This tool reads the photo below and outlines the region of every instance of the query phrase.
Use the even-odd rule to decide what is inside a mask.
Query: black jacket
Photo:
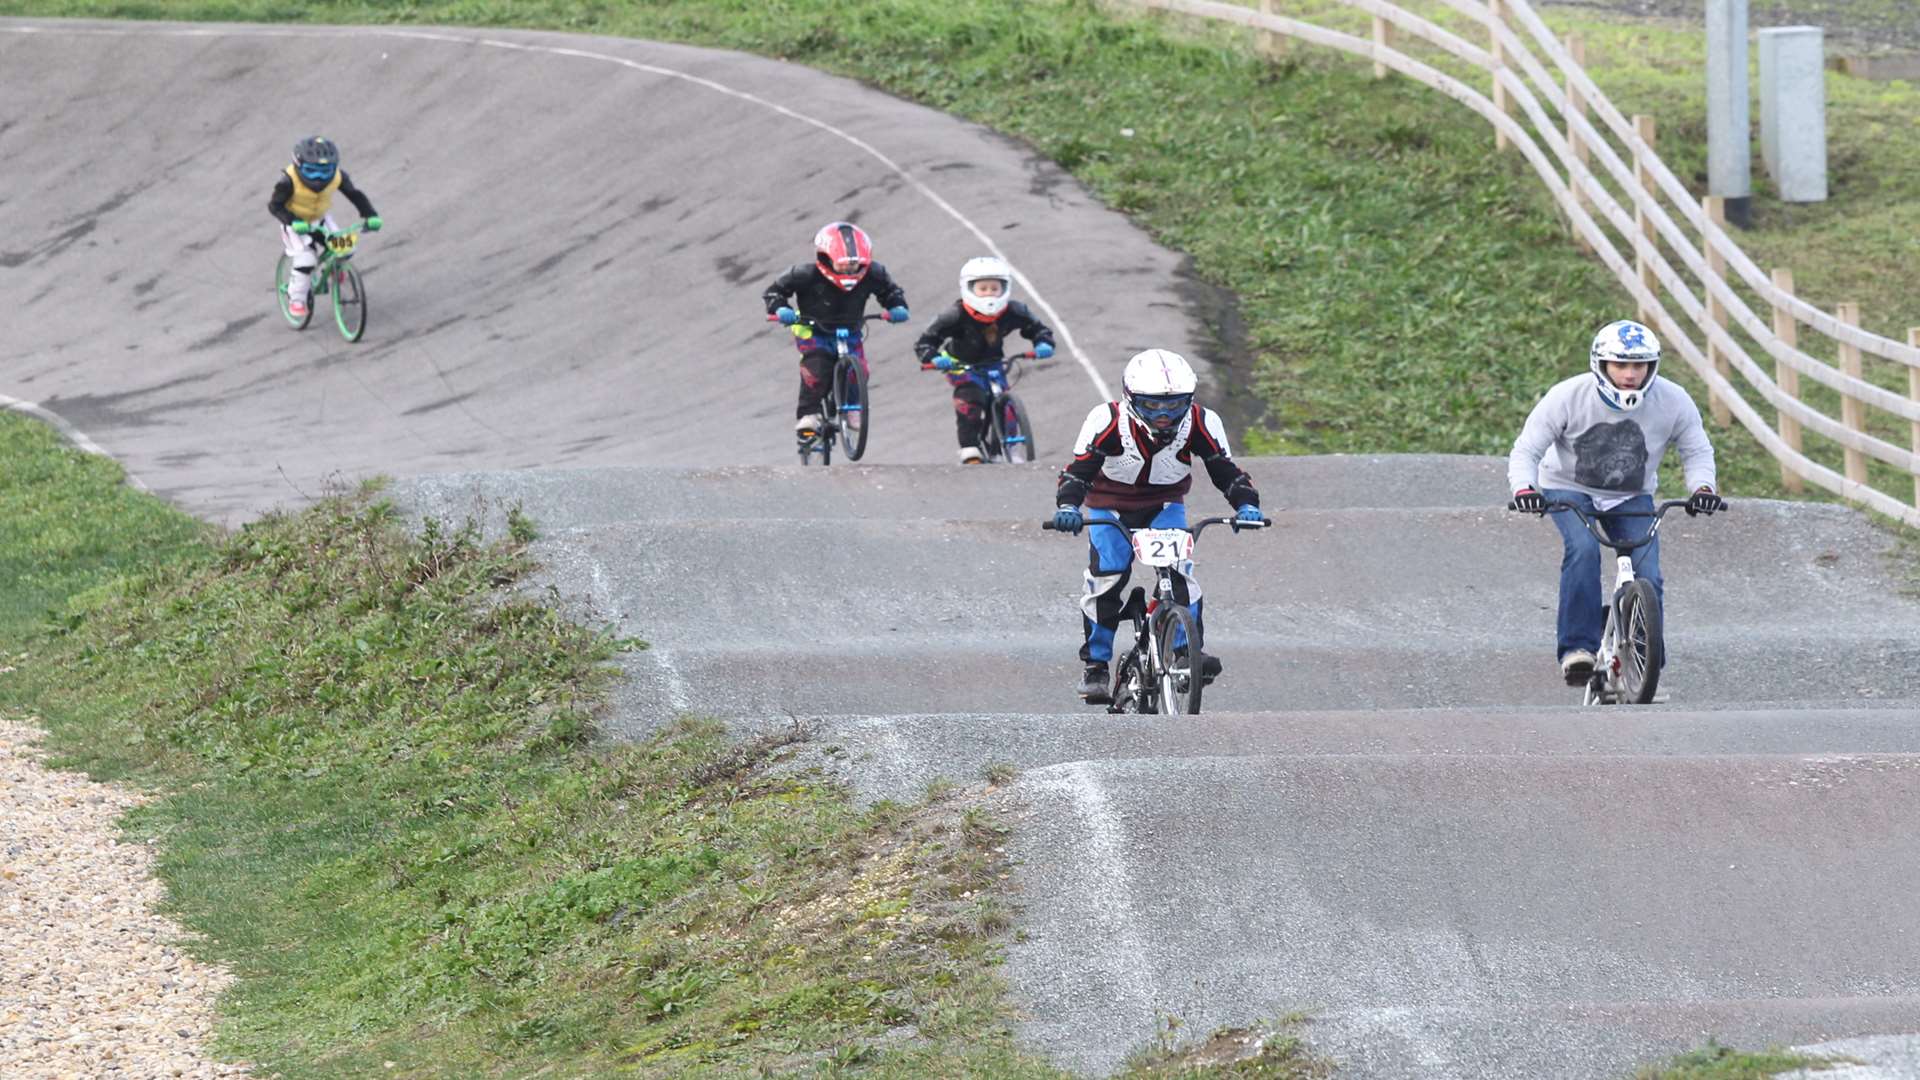
[[[269,200],[269,212],[284,226],[290,226],[295,218],[285,206],[292,196],[294,179],[283,172],[278,181]],[[370,199],[353,184],[345,171],[341,170],[338,192],[352,203],[363,219],[377,216]]]
[[[893,280],[883,264],[874,261],[853,289],[844,291],[825,278],[812,263],[795,264],[777,278],[763,293],[766,312],[773,315],[781,306],[792,306],[803,316],[830,327],[848,327],[858,334],[862,329],[867,299],[874,296],[883,308],[907,307],[906,294]]]
[[[945,346],[949,355],[967,366],[998,364],[1005,359],[1004,345],[1008,336],[1017,331],[1034,344],[1054,344],[1052,331],[1019,301],[1010,301],[997,319],[990,323],[982,322],[966,312],[962,301],[957,301],[942,312],[916,341],[915,352],[922,363],[928,362]]]

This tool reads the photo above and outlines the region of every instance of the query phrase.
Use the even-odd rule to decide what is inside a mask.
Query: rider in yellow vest
[[[339,167],[339,151],[330,140],[314,135],[295,145],[293,159],[278,181],[269,200],[269,211],[281,225],[284,250],[293,262],[288,284],[288,311],[296,317],[306,315],[312,269],[321,257],[309,230],[322,223],[329,232],[339,228],[329,213],[335,191],[349,199],[365,221],[367,231],[377,231],[383,224],[368,198]]]

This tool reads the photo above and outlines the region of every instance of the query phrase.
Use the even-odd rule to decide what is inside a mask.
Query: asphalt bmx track
[[[875,333],[876,420],[870,465],[803,471],[791,461],[792,348],[762,323],[756,293],[826,218],[858,214],[926,320],[948,298],[957,261],[991,241],[1014,261],[1076,345],[1023,385],[1050,462],[1127,353],[1147,343],[1212,355],[1180,264],[1023,147],[852,84],[755,58],[639,42],[486,32],[0,22],[0,293],[0,394],[48,408],[181,506],[226,522],[320,492],[329,477],[388,472],[426,513],[521,504],[543,525],[542,553],[564,595],[655,645],[634,657],[613,730],[631,737],[690,707],[752,726],[818,718],[812,754],[871,796],[916,794],[936,775],[976,783],[987,762],[1010,762],[1024,931],[1007,964],[1033,1043],[1087,1072],[1110,1070],[1168,1014],[1194,1032],[1304,1010],[1307,1038],[1359,1077],[1608,1077],[1704,1040],[1801,1043],[1920,1030],[1920,606],[1894,595],[1879,533],[1843,508],[1744,502],[1714,521],[1673,520],[1667,533],[1672,703],[1630,711],[1581,711],[1548,670],[1556,549],[1550,528],[1501,513],[1499,463],[1477,458],[1319,458],[1250,461],[1279,527],[1202,542],[1210,640],[1228,666],[1198,719],[1115,718],[1077,708],[1070,694],[1082,543],[1040,532],[1052,468],[954,468],[946,394],[905,359],[911,325]],[[364,251],[372,324],[360,346],[279,323],[267,274],[278,247],[262,203],[306,105],[286,89],[291,69],[330,72],[325,122],[390,225]],[[1891,1075],[1920,1075],[1900,1044],[1858,1044]]]

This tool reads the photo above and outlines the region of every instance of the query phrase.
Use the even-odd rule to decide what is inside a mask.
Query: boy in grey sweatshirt
[[[1636,322],[1621,319],[1598,331],[1590,347],[1590,371],[1555,384],[1534,407],[1511,451],[1508,469],[1514,509],[1541,514],[1549,500],[1579,504],[1586,512],[1652,513],[1659,465],[1669,446],[1677,446],[1690,496],[1687,514],[1713,513],[1726,505],[1715,491],[1714,453],[1696,405],[1684,388],[1656,376],[1662,351],[1653,331]],[[1553,516],[1564,542],[1559,601],[1556,656],[1569,685],[1584,685],[1593,667],[1605,619],[1599,579],[1600,545],[1575,515],[1563,512]],[[1664,600],[1657,535],[1653,542],[1629,552],[1636,576],[1650,580]],[[1602,517],[1602,530],[1614,540],[1636,540],[1652,530],[1652,516]]]

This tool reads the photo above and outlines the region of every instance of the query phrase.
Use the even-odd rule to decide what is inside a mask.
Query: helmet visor
[[[1130,400],[1136,412],[1151,425],[1161,428],[1170,427],[1190,408],[1193,398],[1192,394],[1172,395],[1133,395]]]
[[[838,274],[847,275],[856,275],[864,273],[867,265],[865,261],[857,257],[830,258],[823,253],[818,256],[818,261],[822,267]]]
[[[318,182],[329,181],[335,174],[337,167],[336,163],[301,162],[298,167],[300,175],[306,180]]]

